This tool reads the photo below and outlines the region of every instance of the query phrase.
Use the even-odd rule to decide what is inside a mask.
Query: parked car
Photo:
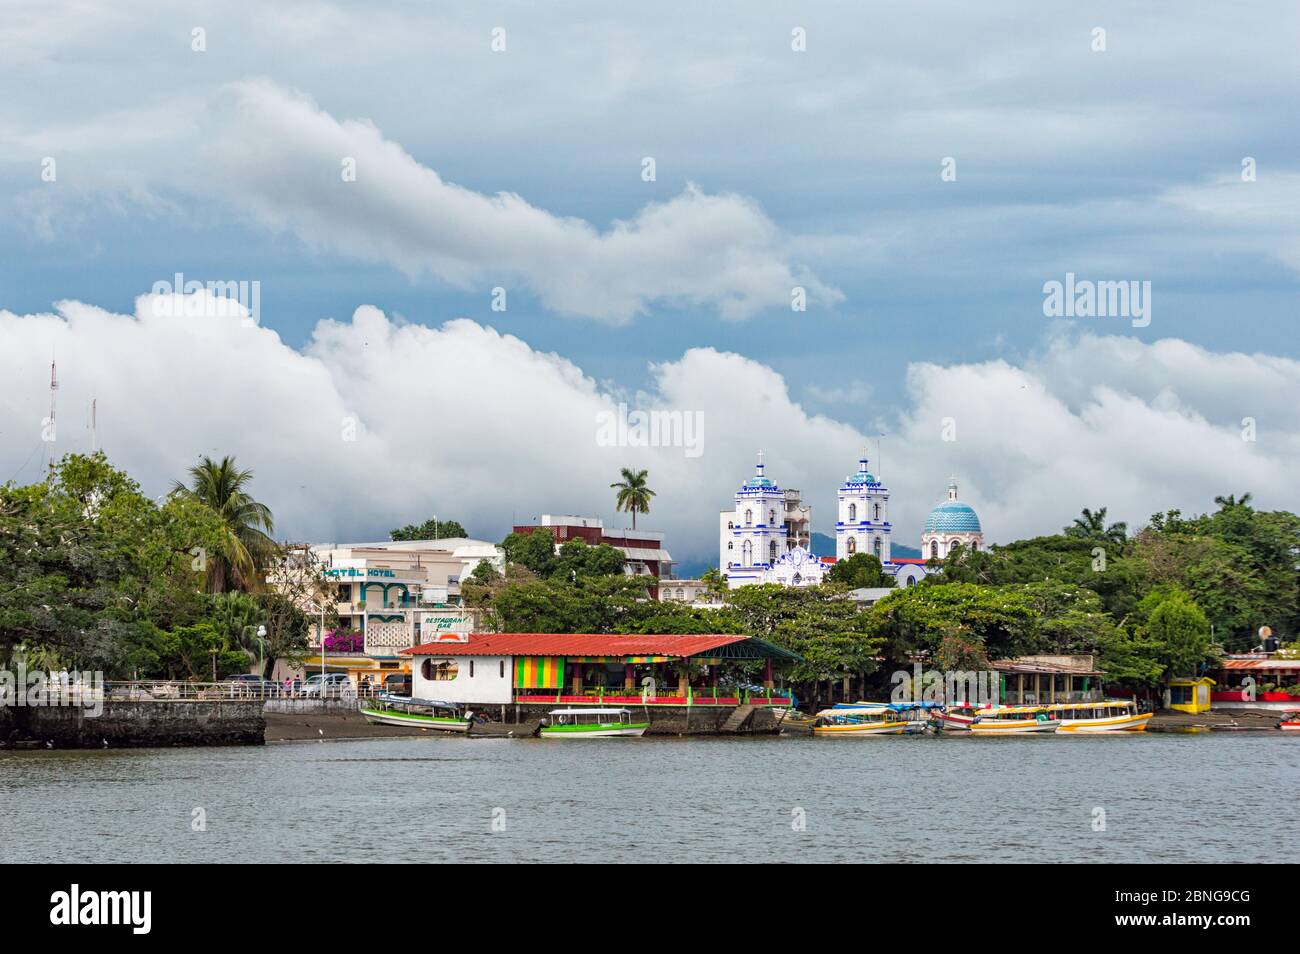
[[[256,674],[242,673],[230,677],[224,681],[229,685],[230,695],[259,696],[270,696],[279,694],[282,689],[279,683]]]
[[[383,691],[389,694],[409,697],[412,693],[412,676],[408,673],[393,673],[386,676],[383,685]]]
[[[301,696],[310,698],[315,697],[334,698],[345,697],[355,695],[355,690],[348,675],[343,673],[328,673],[323,675],[317,674],[309,676],[300,693]]]

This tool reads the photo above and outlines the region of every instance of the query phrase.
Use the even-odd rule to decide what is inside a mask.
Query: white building
[[[802,544],[811,527],[811,507],[803,506],[796,491],[785,491],[764,474],[763,454],[759,452],[755,473],[735,494],[733,509],[720,512],[720,537],[719,566],[732,589],[748,584],[777,581],[770,578],[770,572],[782,564],[780,572],[792,579],[796,571],[788,572],[796,551],[800,553],[799,566],[810,560],[809,569],[821,573],[820,564]],[[819,576],[797,585],[810,585],[821,580]]]
[[[944,559],[957,543],[968,549],[979,550],[983,548],[984,540],[980,521],[973,508],[959,500],[956,477],[951,480],[946,499],[937,505],[928,515],[921,539],[922,555],[928,559]]]
[[[889,490],[867,469],[868,461],[865,455],[859,459],[859,469],[848,477],[839,489],[836,531],[836,560],[845,560],[860,552],[874,555],[883,563],[890,563],[890,536],[892,528],[888,513]]]

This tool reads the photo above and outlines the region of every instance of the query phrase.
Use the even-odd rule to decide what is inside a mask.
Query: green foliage
[[[623,571],[625,561],[623,552],[605,543],[590,547],[583,539],[572,539],[561,545],[555,560],[552,574],[560,580],[571,580],[577,577],[621,575]]]
[[[217,548],[202,554],[209,592],[220,593],[232,588],[248,591],[259,588],[261,572],[279,555],[279,548],[269,534],[274,531],[274,519],[268,507],[252,498],[246,489],[253,477],[252,470],[239,470],[233,457],[226,456],[218,463],[206,456],[190,470],[191,488],[178,481],[173,488],[173,494],[198,502],[218,517],[225,531]]]
[[[505,553],[508,562],[521,565],[542,578],[551,576],[555,569],[556,563],[554,540],[550,532],[544,529],[537,529],[526,533],[512,532],[499,544]]]
[[[469,536],[465,529],[458,521],[452,520],[444,521],[432,518],[420,524],[409,524],[403,527],[392,529],[389,536],[392,541],[408,541],[453,538],[461,538]]]
[[[826,574],[826,582],[843,585],[849,589],[866,588],[889,588],[895,585],[894,578],[883,571],[881,561],[872,554],[859,552],[845,560],[837,561]]]

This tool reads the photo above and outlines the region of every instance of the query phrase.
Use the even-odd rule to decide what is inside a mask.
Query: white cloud
[[[61,385],[59,451],[86,450],[85,409],[98,398],[101,445],[153,494],[162,493],[200,454],[234,454],[257,473],[255,493],[272,506],[287,536],[315,540],[373,537],[391,527],[435,514],[459,518],[475,533],[496,538],[513,522],[545,512],[613,513],[609,485],[623,465],[649,468],[655,505],[642,524],[668,530],[668,544],[680,558],[714,553],[716,513],[750,472],[757,449],[767,451],[768,473],[813,503],[816,524],[825,530],[833,516],[834,491],[867,443],[881,457],[860,427],[808,412],[790,397],[784,378],[770,366],[703,347],[651,368],[653,387],[636,397],[640,408],[700,411],[704,416],[703,456],[688,459],[681,448],[599,447],[596,416],[617,398],[564,358],[464,319],[436,328],[404,323],[362,306],[348,322],[321,321],[302,352],[285,345],[271,329],[243,326],[237,318],[164,318],[141,296],[134,317],[61,301],[55,313],[20,316],[0,311],[0,476],[36,480],[41,418],[45,416],[50,355],[58,357]],[[1209,509],[1214,493],[1253,491],[1262,507],[1297,508],[1292,476],[1300,468],[1300,430],[1291,409],[1300,403],[1300,363],[1267,355],[1216,354],[1170,339],[1152,344],[1084,335],[1054,342],[1023,368],[1000,362],[910,367],[907,410],[884,439],[883,460],[872,460],[891,490],[898,541],[915,545],[926,513],[954,471],[993,541],[1054,531],[1085,507],[1108,506],[1113,518],[1138,522],[1166,507]],[[1258,441],[1242,442],[1238,414],[1257,403]],[[941,440],[942,419],[953,416],[957,441]],[[341,439],[348,419],[355,419],[358,439]]]
[[[765,308],[789,307],[793,286],[804,286],[813,300],[833,304],[843,296],[791,261],[786,238],[754,201],[735,194],[708,194],[694,185],[667,201],[646,203],[632,219],[614,222],[603,232],[587,221],[553,214],[510,192],[485,195],[446,181],[365,120],[338,121],[305,97],[262,80],[229,84],[215,99],[194,152],[197,168],[184,176],[268,226],[293,232],[309,244],[365,260],[387,262],[411,274],[428,273],[462,288],[482,286],[485,300],[491,287],[516,285],[535,294],[549,310],[622,324],[660,304],[713,308],[726,319],[745,319]],[[355,162],[356,181],[343,180],[344,159]]]

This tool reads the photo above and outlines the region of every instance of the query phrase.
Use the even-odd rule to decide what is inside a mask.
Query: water
[[[0,844],[6,861],[270,862],[391,861],[944,862],[1228,862],[1293,860],[1300,845],[1295,791],[1300,784],[1300,739],[1254,733],[1183,735],[1154,734],[1058,738],[883,737],[871,739],[664,739],[567,741],[425,738],[269,745],[264,747],[0,753]],[[206,813],[206,831],[191,830],[196,807]],[[1093,831],[1097,808],[1105,811],[1105,831]],[[801,808],[806,830],[795,830]]]

